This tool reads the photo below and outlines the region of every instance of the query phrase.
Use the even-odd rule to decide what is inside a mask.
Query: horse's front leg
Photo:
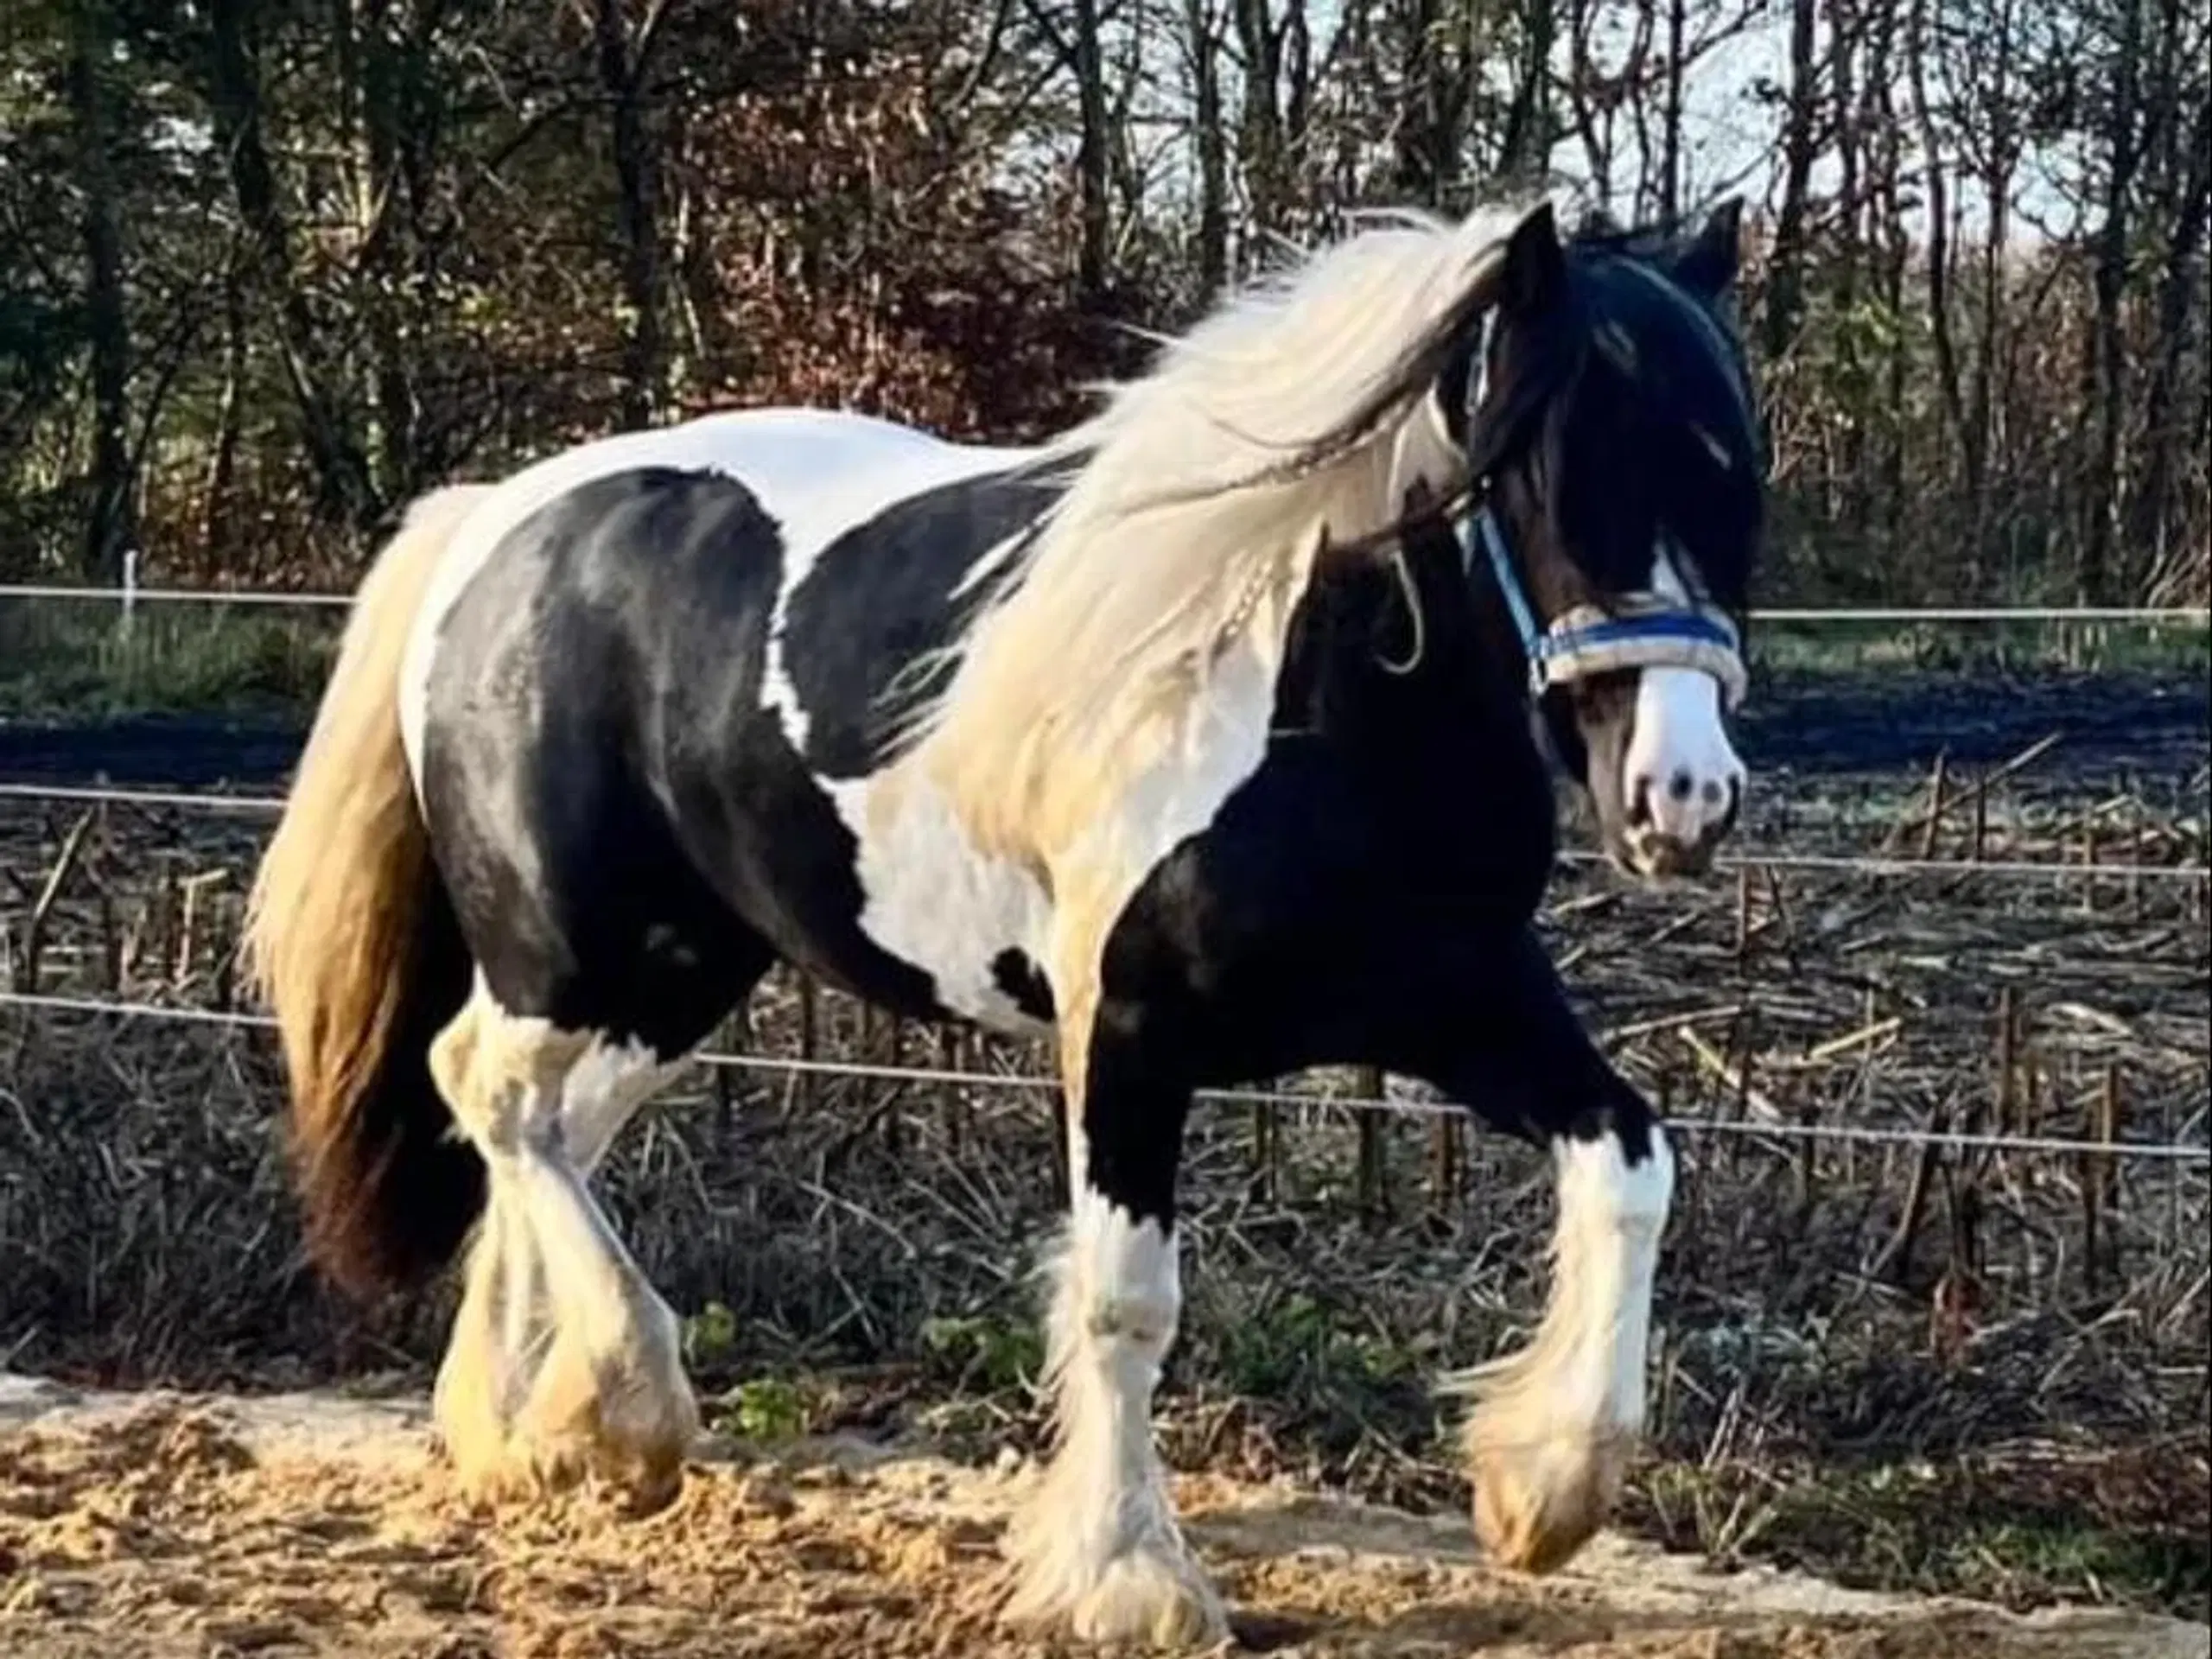
[[[1056,1443],[1051,1463],[1010,1540],[1020,1579],[1006,1612],[1017,1624],[1057,1626],[1085,1639],[1177,1644],[1211,1643],[1226,1632],[1223,1608],[1182,1539],[1152,1434],[1151,1402],[1181,1309],[1173,1195],[1190,1089],[1160,1065],[1142,1037],[1137,1012],[1106,1005],[1091,1019],[1080,1005],[1064,1016],[1063,1034],[1071,1213],[1055,1265],[1048,1320],[1047,1382],[1053,1396]]]
[[[1522,931],[1482,964],[1442,1050],[1421,1071],[1497,1127],[1548,1146],[1554,1163],[1556,1202],[1548,1305],[1533,1339],[1521,1351],[1448,1382],[1477,1401],[1465,1430],[1478,1531],[1494,1559],[1538,1573],[1564,1564],[1608,1518],[1641,1437],[1645,1411],[1647,1348],[1656,1261],[1673,1192],[1674,1160],[1662,1130],[1640,1094],[1613,1069],[1588,1038],[1534,935]]]

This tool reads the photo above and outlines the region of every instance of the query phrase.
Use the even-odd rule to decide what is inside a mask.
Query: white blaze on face
[[[1640,672],[1630,738],[1624,760],[1623,797],[1632,812],[1640,795],[1649,810],[1648,830],[1683,845],[1694,845],[1727,818],[1745,786],[1745,769],[1733,747],[1724,717],[1720,684],[1714,677],[1698,669],[1648,668]],[[1652,588],[1665,598],[1687,601],[1690,594],[1663,547],[1656,556]]]

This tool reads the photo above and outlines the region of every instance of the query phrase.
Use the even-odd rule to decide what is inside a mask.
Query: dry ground
[[[770,1462],[728,1452],[705,1461],[675,1507],[646,1521],[622,1518],[583,1497],[495,1516],[469,1510],[443,1486],[416,1406],[327,1399],[87,1395],[43,1384],[0,1379],[0,1649],[17,1659],[213,1659],[229,1655],[679,1659],[1043,1658],[1052,1649],[996,1628],[999,1527],[1027,1471],[980,1471],[849,1442],[816,1443]],[[1322,1659],[1575,1655],[1581,1659],[2192,1659],[2212,1649],[2206,1627],[2136,1615],[2055,1611],[2024,1619],[1969,1604],[1869,1596],[1767,1571],[1718,1578],[1643,1548],[1601,1538],[1567,1573],[1536,1584],[1487,1570],[1474,1557],[1465,1526],[1211,1478],[1192,1478],[1178,1494],[1199,1548],[1234,1604],[1241,1649]]]

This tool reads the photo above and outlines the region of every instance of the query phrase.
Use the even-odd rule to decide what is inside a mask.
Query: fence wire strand
[[[1862,1143],[2212,1164],[2212,1146],[2005,1135],[1848,1125],[1768,1122],[1674,1116],[1660,1120],[1672,1134],[1738,1135],[1775,1140]],[[982,1071],[701,1051],[690,1058],[717,1069],[938,1086],[1057,1091],[1058,1080],[1033,1073]],[[48,1013],[137,1018],[254,1030],[273,1030],[276,1021],[268,1014],[51,994],[0,990],[0,1004]],[[1468,1109],[1446,1100],[1376,1097],[1320,1092],[1249,1088],[1198,1090],[1194,1098],[1207,1104],[1332,1109],[1426,1119],[1466,1117]]]
[[[2118,880],[2203,884],[2212,880],[2212,867],[2193,865],[2075,864],[2050,860],[1948,860],[1867,855],[1744,852],[1721,855],[1713,861],[1715,870],[1772,869],[1872,876],[1903,876],[1937,874],[1952,876],[1984,875],[2011,879],[2026,878]],[[0,783],[0,800],[189,810],[274,817],[285,803],[278,797],[86,785]],[[1589,849],[1563,849],[1554,856],[1560,864],[1592,867],[1607,862],[1604,855]]]
[[[1794,626],[1991,623],[2136,623],[2202,627],[2212,626],[2212,611],[2185,607],[1767,607],[1750,612],[1753,623]],[[236,605],[310,608],[349,608],[355,598],[351,593],[305,591],[15,583],[0,585],[0,600],[60,602]]]

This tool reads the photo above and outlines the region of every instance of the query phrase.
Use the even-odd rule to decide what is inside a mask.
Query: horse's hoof
[[[1194,1560],[1183,1549],[1141,1546],[1110,1561],[1093,1588],[1077,1603],[1069,1621],[1073,1634],[1080,1639],[1105,1643],[1133,1643],[1166,1649],[1204,1649],[1222,1641],[1228,1634],[1226,1617],[1220,1600]]]
[[[1474,1528],[1489,1556],[1503,1567],[1535,1574],[1547,1573],[1567,1563],[1605,1523],[1619,1493],[1633,1442],[1625,1433],[1613,1433],[1560,1436],[1534,1444],[1475,1446]]]
[[[556,1490],[589,1479],[618,1493],[624,1509],[635,1516],[653,1513],[672,1503],[682,1490],[685,1463],[701,1428],[695,1396],[683,1376],[652,1377],[618,1362],[594,1366],[581,1349],[563,1341],[549,1359],[517,1424],[517,1437],[524,1446],[543,1486]]]
[[[1199,1567],[1179,1541],[1149,1541],[1133,1546],[1097,1568],[1087,1570],[1071,1563],[1034,1565],[1007,1605],[1007,1624],[1032,1630],[1056,1627],[1082,1641],[1172,1651],[1202,1650],[1220,1643],[1229,1635],[1225,1609]]]

